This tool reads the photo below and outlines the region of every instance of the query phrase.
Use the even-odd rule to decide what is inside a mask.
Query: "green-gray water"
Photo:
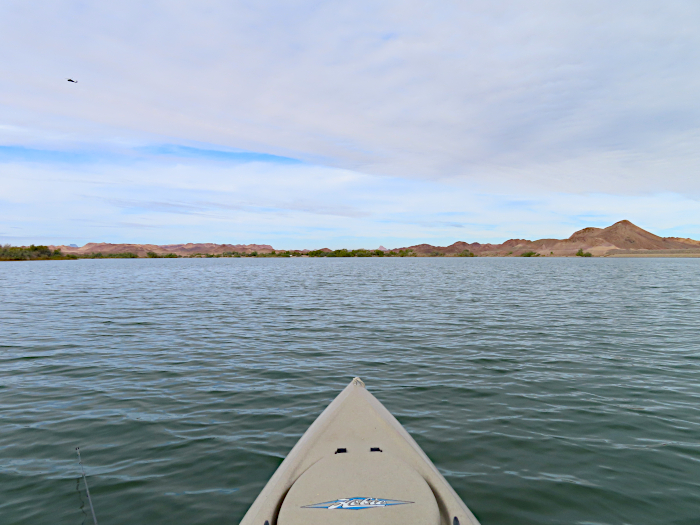
[[[424,449],[484,525],[573,524],[699,524],[700,510],[700,261],[689,259],[216,259],[57,261],[0,264],[0,523],[46,525],[92,523],[74,448],[80,445],[100,525],[153,524],[181,525],[237,523],[291,447],[322,410],[354,376],[360,376]]]

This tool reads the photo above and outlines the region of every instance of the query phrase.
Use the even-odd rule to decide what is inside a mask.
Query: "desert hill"
[[[700,248],[700,241],[687,238],[669,237],[670,238],[665,238],[674,241],[678,241],[683,243],[687,245],[688,244],[692,245],[698,248]]]
[[[627,220],[622,220],[606,228],[587,227],[574,233],[567,239],[541,239],[533,241],[522,239],[511,239],[499,244],[484,244],[459,241],[449,246],[443,247],[422,244],[389,250],[382,247],[384,252],[398,252],[402,250],[412,250],[417,256],[456,256],[472,253],[478,256],[517,256],[530,252],[544,256],[574,256],[580,249],[595,256],[610,255],[635,255],[654,254],[659,255],[675,253],[700,255],[700,241],[675,237],[661,237],[642,229]],[[264,244],[229,244],[195,243],[162,245],[138,244],[89,243],[81,247],[59,246],[50,246],[51,249],[61,248],[63,254],[89,255],[94,253],[111,254],[130,252],[145,258],[149,251],[161,255],[173,254],[183,256],[202,254],[218,255],[228,252],[269,254],[274,251],[272,246]],[[316,252],[330,253],[332,249],[324,248]],[[295,250],[300,255],[310,252],[306,250]]]
[[[196,243],[163,245],[141,244],[88,243],[82,247],[58,246],[51,246],[50,249],[61,249],[62,253],[67,254],[86,255],[94,253],[111,254],[130,252],[142,257],[146,257],[148,252],[153,252],[162,255],[172,254],[186,256],[197,254],[221,254],[227,252],[250,253],[255,251],[259,253],[269,253],[273,251],[273,246],[253,244],[246,245],[238,244],[234,245],[230,244]]]
[[[672,237],[664,238],[651,233],[626,220],[622,220],[606,228],[587,227],[574,233],[567,239],[542,239],[533,241],[522,239],[512,239],[500,244],[487,244],[458,242],[446,247],[437,247],[426,244],[411,246],[402,249],[412,249],[416,254],[424,256],[437,255],[458,255],[467,250],[479,256],[496,256],[519,255],[531,251],[541,255],[572,256],[580,249],[593,255],[598,256],[615,253],[654,251],[687,250],[696,251],[700,249],[700,241]]]

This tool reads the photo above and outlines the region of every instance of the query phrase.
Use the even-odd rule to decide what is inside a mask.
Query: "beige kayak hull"
[[[356,377],[322,413],[301,438],[274,474],[241,521],[241,525],[394,525],[479,525],[478,521],[410,435],[381,403],[366,390],[363,382]]]

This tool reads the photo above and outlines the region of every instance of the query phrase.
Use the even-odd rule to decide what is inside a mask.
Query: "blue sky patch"
[[[0,162],[29,162],[57,164],[78,164],[99,162],[105,160],[105,155],[99,154],[95,152],[48,150],[28,148],[20,146],[4,146],[0,145]],[[112,157],[112,154],[107,156]]]
[[[283,164],[297,164],[302,162],[292,158],[263,153],[244,151],[231,151],[199,148],[170,144],[146,147],[139,150],[152,155],[192,158],[240,163],[259,162]]]
[[[231,151],[197,148],[172,144],[142,147],[118,152],[102,150],[102,151],[37,149],[11,145],[0,145],[0,162],[22,162],[52,164],[110,164],[146,159],[153,156],[170,158],[174,157],[234,163],[238,164],[257,162],[287,165],[299,164],[303,162],[296,159],[263,153],[243,151]]]

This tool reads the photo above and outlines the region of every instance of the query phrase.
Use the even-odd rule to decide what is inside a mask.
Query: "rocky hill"
[[[412,250],[417,256],[456,256],[472,253],[478,256],[517,256],[530,252],[544,256],[573,256],[578,251],[590,252],[593,256],[612,255],[674,254],[695,253],[700,254],[700,241],[675,237],[660,237],[636,226],[626,219],[605,228],[588,227],[576,232],[567,239],[543,239],[532,241],[524,239],[512,239],[500,244],[484,244],[459,241],[449,246],[443,247],[422,244],[389,250],[379,248],[385,252],[398,252],[402,250]],[[269,254],[274,250],[272,246],[263,244],[229,244],[195,243],[162,245],[138,244],[89,243],[81,247],[61,246],[50,246],[51,250],[60,248],[63,254],[89,255],[94,253],[111,254],[130,252],[144,258],[149,251],[161,255],[173,254],[183,256],[198,254],[209,254],[216,255],[228,252]],[[302,255],[310,251],[306,250],[295,250]],[[322,248],[321,252],[332,252],[327,248]]]
[[[500,244],[487,244],[458,242],[446,247],[439,247],[423,244],[401,248],[413,250],[416,254],[424,256],[437,255],[459,255],[467,250],[478,256],[517,256],[527,252],[534,252],[540,255],[573,256],[580,249],[595,256],[625,252],[643,253],[645,251],[696,251],[700,250],[700,241],[672,237],[664,238],[651,233],[626,220],[622,220],[606,228],[585,228],[576,232],[567,239],[542,239],[533,241],[522,239],[512,239]]]
[[[87,255],[93,253],[112,254],[130,252],[140,257],[146,257],[148,252],[152,252],[162,255],[172,254],[186,256],[197,254],[221,254],[227,252],[250,253],[255,251],[259,253],[269,253],[273,251],[272,245],[252,244],[246,245],[238,244],[234,245],[230,244],[196,243],[163,245],[141,244],[89,243],[81,247],[61,246],[51,246],[51,249],[60,249],[63,254]]]

